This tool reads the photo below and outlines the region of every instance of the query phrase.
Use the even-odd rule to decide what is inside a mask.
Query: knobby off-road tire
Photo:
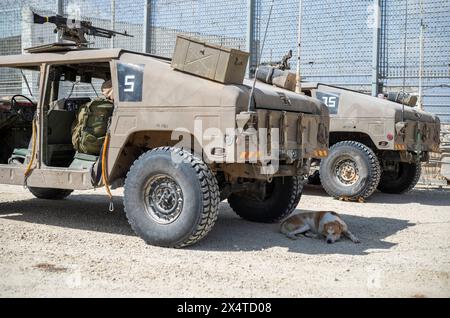
[[[267,194],[264,200],[256,198],[255,196],[244,193],[233,193],[228,199],[229,204],[234,211],[242,218],[253,222],[266,223],[276,223],[288,216],[295,210],[301,198],[303,187],[303,182],[301,177],[278,177],[273,179],[272,183],[266,185],[267,187]]]
[[[74,190],[58,189],[44,188],[28,187],[28,189],[35,197],[39,199],[54,200],[62,200],[69,196],[73,191]]]
[[[320,172],[320,177],[322,185],[326,192],[331,196],[337,198],[346,198],[356,200],[361,198],[366,199],[374,193],[380,181],[381,171],[379,160],[373,150],[361,143],[353,141],[343,141],[331,146],[329,156],[321,161]]]
[[[420,178],[422,169],[421,168],[421,164],[411,163],[407,163],[400,162],[398,165],[398,170],[394,172],[383,171],[380,182],[378,188],[381,192],[391,194],[400,194],[408,192],[414,188],[417,184]]]
[[[191,245],[197,242],[207,235],[217,221],[220,194],[216,178],[206,164],[200,159],[187,152],[177,148],[165,147],[149,151],[136,160],[128,173],[125,183],[124,204],[126,215],[133,230],[148,244],[166,247],[179,248]]]

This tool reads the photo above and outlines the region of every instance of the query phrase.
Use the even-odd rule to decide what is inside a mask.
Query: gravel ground
[[[108,201],[102,190],[76,193],[66,200],[57,202],[36,200],[22,187],[0,186],[0,296],[5,297],[129,296],[160,297],[380,297],[450,297],[450,189],[417,189],[404,196],[377,194],[366,204],[335,201],[318,188],[307,188],[298,208],[304,210],[332,210],[342,214],[352,232],[361,239],[362,244],[353,244],[348,239],[329,246],[322,240],[303,238],[292,242],[277,232],[278,226],[251,223],[238,218],[225,202],[221,204],[219,220],[212,232],[202,241],[193,247],[180,250],[167,249],[148,246],[132,232],[126,220],[121,203],[121,191],[116,192],[116,212],[108,213]]]

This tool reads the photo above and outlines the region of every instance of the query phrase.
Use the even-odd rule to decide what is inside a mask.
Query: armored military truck
[[[407,101],[395,96],[391,100],[373,97],[356,91],[319,83],[302,83],[302,91],[307,95],[322,101],[327,105],[330,111],[331,122],[330,127],[330,152],[328,157],[320,161],[320,170],[316,170],[310,178],[311,183],[321,184],[329,195],[337,198],[360,199],[365,199],[371,196],[376,189],[385,193],[400,194],[411,190],[418,182],[421,172],[421,163],[428,161],[430,152],[439,152],[440,138],[440,122],[438,117],[415,108],[402,105]]]
[[[93,49],[56,45],[32,50],[30,54],[0,57],[0,68],[21,73],[33,91],[23,84],[21,92],[11,92],[10,97],[4,97],[0,109],[0,184],[26,185],[33,195],[40,199],[64,199],[75,190],[87,190],[99,187],[124,187],[123,203],[128,220],[135,232],[150,244],[168,247],[183,247],[196,243],[210,231],[217,219],[219,202],[226,199],[237,214],[246,219],[258,222],[275,222],[288,215],[296,208],[302,193],[303,182],[308,176],[311,159],[327,156],[328,147],[329,113],[325,104],[315,99],[259,83],[251,96],[251,82],[237,83],[233,74],[223,81],[190,74],[190,70],[181,71],[172,66],[170,60],[120,49]],[[74,123],[80,123],[81,107],[88,123],[90,109],[84,107],[99,97],[98,85],[111,80],[113,112],[101,120],[109,122],[101,150],[97,152],[82,152],[73,145]],[[218,48],[204,47],[199,43],[191,48],[201,61],[208,60],[201,57]],[[232,59],[231,64],[245,70],[244,62]],[[200,70],[208,69],[208,64],[201,64]],[[96,121],[89,127],[95,127]]]

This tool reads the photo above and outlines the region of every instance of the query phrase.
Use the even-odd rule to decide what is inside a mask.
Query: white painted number
[[[125,77],[125,87],[124,92],[134,92],[135,84],[135,75],[128,75],[126,76]]]
[[[329,97],[325,96],[321,98],[323,99],[325,104],[329,107],[331,108],[335,108],[336,107],[337,97]]]

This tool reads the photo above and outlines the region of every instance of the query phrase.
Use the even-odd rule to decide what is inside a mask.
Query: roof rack
[[[82,48],[78,47],[75,43],[56,42],[54,43],[41,45],[39,46],[27,48],[26,47],[25,52],[30,53],[36,53],[55,52],[66,52],[75,50],[79,50]],[[86,49],[88,48],[84,48],[82,49]]]

